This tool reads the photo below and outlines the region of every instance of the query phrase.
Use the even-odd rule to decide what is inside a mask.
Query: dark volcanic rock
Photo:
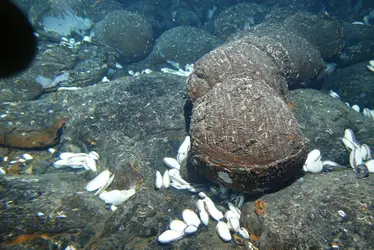
[[[153,44],[153,32],[152,27],[143,16],[139,14],[120,10],[122,11],[115,11],[110,13],[101,21],[96,24],[94,28],[94,32],[101,43],[112,48],[121,54],[123,62],[130,62],[137,61],[145,57],[149,52]]]
[[[338,172],[314,174],[309,174],[289,187],[274,194],[265,195],[261,199],[266,202],[266,209],[264,214],[258,216],[255,212],[255,202],[246,203],[242,208],[241,222],[259,238],[254,244],[260,249],[275,249],[279,250],[298,249],[331,249],[334,243],[345,249],[371,249],[374,243],[373,217],[374,211],[374,200],[371,194],[373,185],[373,178],[361,179],[356,179],[354,172],[350,169],[344,172]],[[338,214],[340,210],[346,213],[345,217]]]
[[[327,94],[313,89],[299,89],[290,92],[289,106],[291,106],[296,118],[302,129],[304,135],[310,139],[310,149],[318,149],[322,152],[323,160],[332,160],[342,165],[349,165],[349,161],[348,152],[342,143],[341,138],[344,134],[344,130],[348,128],[353,130],[357,139],[361,144],[365,143],[369,145],[374,145],[374,122],[370,118],[366,117],[361,113],[355,111],[340,100],[333,98]]]
[[[332,90],[339,94],[342,101],[347,102],[351,105],[355,105],[356,104],[360,106],[361,110],[364,108],[374,109],[374,99],[372,98],[374,91],[371,83],[374,81],[374,73],[370,71],[366,66],[370,63],[367,61],[348,66],[344,68],[339,69],[329,76],[326,79],[323,87],[326,92]]]
[[[160,64],[166,64],[168,59],[179,63],[182,69],[185,65],[193,63],[207,53],[219,45],[218,39],[204,30],[199,28],[188,26],[180,26],[166,31],[157,39],[151,52],[144,62],[154,66]]]
[[[232,34],[243,29],[249,28],[262,22],[267,14],[267,8],[256,3],[241,3],[230,7],[223,11],[215,18],[214,23],[215,31],[218,37],[225,40]]]
[[[203,173],[211,180],[223,186],[242,191],[252,193],[262,192],[279,188],[281,183],[285,183],[300,174],[301,166],[308,151],[307,143],[292,112],[286,104],[287,87],[315,77],[324,64],[321,55],[312,44],[298,34],[288,31],[290,27],[262,25],[252,33],[240,36],[235,40],[225,44],[205,56],[196,63],[194,71],[190,76],[188,84],[188,93],[194,105],[191,126],[193,161],[199,171]],[[325,32],[332,32],[329,28]]]

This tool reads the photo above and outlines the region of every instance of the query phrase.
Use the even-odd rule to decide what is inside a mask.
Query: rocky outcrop
[[[279,188],[281,184],[289,181],[300,173],[302,164],[308,151],[307,140],[303,135],[295,118],[287,103],[288,87],[315,77],[324,65],[321,54],[314,45],[297,32],[299,25],[292,31],[292,27],[280,25],[270,26],[262,25],[252,33],[243,34],[206,55],[196,63],[195,69],[188,82],[188,94],[194,105],[191,126],[193,161],[197,169],[204,174],[211,180],[231,189],[253,193],[262,192]],[[305,13],[298,14],[306,26],[315,24],[315,18]],[[325,23],[324,27],[330,32],[337,25]],[[335,46],[330,49],[336,51]]]

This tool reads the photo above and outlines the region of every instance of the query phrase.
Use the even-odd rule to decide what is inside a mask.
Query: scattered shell
[[[350,158],[349,159],[351,167],[354,168],[359,165],[363,164],[363,160],[359,149],[355,148],[351,151],[350,156]]]
[[[49,153],[53,154],[57,151],[53,148],[49,148],[48,151]]]
[[[224,217],[221,211],[217,209],[217,208],[213,202],[209,197],[206,197],[204,200],[207,210],[207,211],[213,219],[217,220],[215,221],[220,221]]]
[[[172,230],[166,230],[166,231],[162,233],[162,234],[158,236],[158,241],[161,243],[165,244],[170,243],[177,240],[181,239],[183,236],[183,234],[179,232]]]
[[[26,160],[32,160],[33,158],[30,154],[26,153],[21,156]]]
[[[372,72],[374,72],[374,66],[370,65],[367,65],[367,68]]]
[[[335,92],[331,90],[330,89],[329,94],[330,96],[337,99],[340,99],[340,96]]]
[[[95,192],[94,196],[95,194],[95,196],[100,194],[104,191],[111,185],[114,180],[115,175],[113,175],[115,174],[111,175],[109,179],[107,180],[106,184],[105,184]]]
[[[111,173],[109,170],[104,170],[97,176],[89,182],[86,186],[86,190],[89,191],[94,191],[101,188],[103,186],[107,183],[110,177]]]
[[[352,106],[352,109],[358,112],[360,112],[360,107],[356,104]],[[374,66],[373,68],[373,73],[374,71]]]
[[[84,161],[83,166],[86,170],[92,170],[93,172],[97,172],[97,165],[95,160],[89,157]]]
[[[228,224],[227,222],[230,231],[234,232],[235,233],[239,231],[240,227],[240,223],[239,218],[235,217],[231,217],[230,219],[229,217]]]
[[[249,240],[249,234],[247,230],[245,229],[247,228],[241,227],[240,228],[238,232],[239,234],[240,235],[245,239]]]
[[[182,216],[184,221],[188,226],[192,225],[198,228],[201,222],[199,218],[195,212],[190,209],[186,209],[182,212]]]
[[[174,220],[170,223],[169,227],[170,229],[178,232],[182,234],[184,234],[184,231],[187,226],[187,224],[180,220]]]
[[[317,161],[321,159],[321,154],[320,150],[316,149],[313,150],[309,153],[307,157],[307,161],[311,162],[313,161]]]
[[[321,172],[323,168],[323,164],[321,160],[321,154],[319,150],[318,149],[314,149],[308,154],[307,159],[304,164],[303,169],[305,172],[309,172],[316,173]]]
[[[360,153],[362,157],[362,158],[364,161],[372,159],[372,153],[370,147],[366,144],[362,144],[360,148]]]
[[[160,189],[163,185],[163,178],[160,172],[157,169],[155,177],[155,185],[156,189]]]
[[[166,170],[164,173],[163,177],[162,181],[163,179],[163,185],[165,188],[169,188],[171,183],[169,172],[169,170]]]
[[[224,222],[220,221],[217,223],[216,230],[221,239],[227,242],[230,241],[231,241],[232,237],[230,233],[228,225]]]
[[[98,153],[94,151],[90,151],[92,152],[89,152],[88,156],[93,159],[97,161],[98,159],[99,161],[100,157]]]
[[[176,159],[169,157],[165,157],[164,159],[164,163],[169,167],[173,169],[181,170],[180,169],[180,165]]]
[[[186,227],[184,231],[184,233],[188,235],[189,234],[195,233],[198,229],[199,228],[193,225],[190,225]]]
[[[230,211],[233,212],[236,217],[240,218],[241,214],[241,212],[239,208],[235,206],[230,202],[228,202],[228,206]]]
[[[351,141],[346,138],[343,137],[342,140],[343,143],[347,149],[348,150],[350,151],[354,149],[355,148],[359,148],[359,145],[354,142]]]
[[[106,191],[100,194],[99,197],[102,200],[106,203],[109,204],[115,205],[117,206],[122,204],[135,194],[135,189],[131,189],[127,190],[113,190],[108,192]]]
[[[191,142],[190,141],[190,136],[186,136],[185,140],[183,142],[179,148],[178,151],[177,160],[180,164],[186,160],[188,155],[188,153],[190,149]]]
[[[207,226],[209,223],[209,215],[205,209],[205,202],[203,200],[199,199],[196,203],[197,208],[199,211],[199,216],[202,223]]]
[[[370,160],[365,163],[365,164],[368,169],[368,170],[370,173],[374,173],[374,160]]]

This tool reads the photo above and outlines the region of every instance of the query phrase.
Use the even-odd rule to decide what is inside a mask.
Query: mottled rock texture
[[[206,55],[196,63],[195,69],[188,82],[188,94],[194,105],[191,126],[193,160],[198,170],[203,173],[211,180],[229,188],[250,193],[256,193],[276,189],[291,180],[300,173],[302,164],[308,152],[308,142],[301,132],[300,128],[291,110],[287,104],[288,87],[310,79],[316,76],[323,67],[322,56],[315,46],[298,33],[299,25],[293,32],[290,26],[276,25],[263,25],[249,34],[243,34]],[[308,18],[307,14],[298,13],[296,17],[304,20],[309,19],[312,25],[314,19]],[[333,28],[326,24],[320,27],[329,27],[328,32]]]
[[[139,14],[120,10],[122,11],[115,11],[110,13],[101,21],[96,24],[94,28],[95,34],[101,43],[114,49],[122,55],[122,61],[127,62],[133,62],[144,58],[149,52],[152,46],[154,37],[152,27],[143,16]]]

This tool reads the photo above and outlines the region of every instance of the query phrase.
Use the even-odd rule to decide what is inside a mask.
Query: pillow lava
[[[115,11],[110,13],[102,20],[95,25],[94,30],[96,36],[101,43],[110,47],[120,53],[122,57],[121,59],[126,62],[132,62],[137,61],[147,56],[152,46],[153,40],[154,39],[152,27],[142,15],[136,13],[120,10],[122,11]]]
[[[168,59],[179,63],[181,67],[193,63],[204,55],[217,47],[220,43],[219,39],[202,29],[190,26],[179,26],[166,31],[156,40],[155,45],[150,54],[147,58],[147,62],[154,64],[165,63]]]

